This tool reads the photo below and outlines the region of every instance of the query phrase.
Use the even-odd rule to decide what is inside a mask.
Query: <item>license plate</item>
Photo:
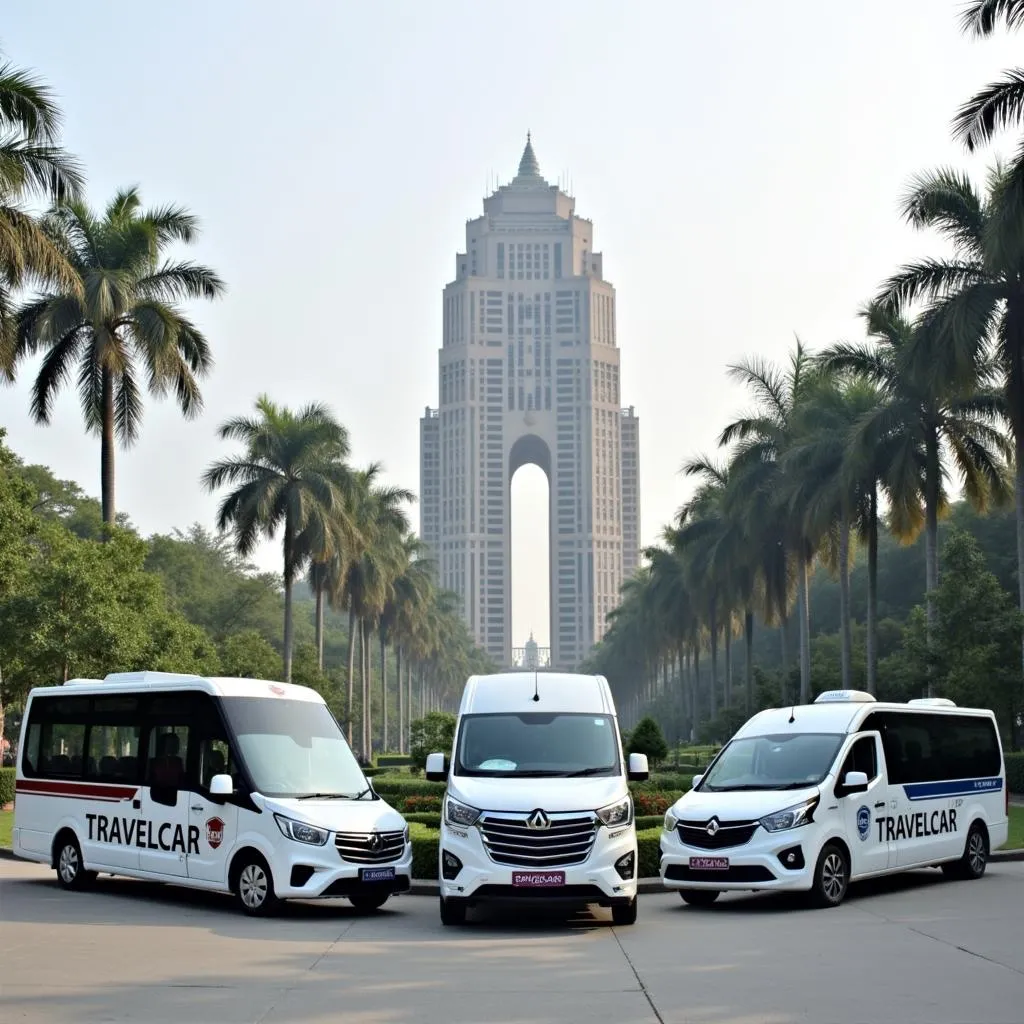
[[[524,871],[512,873],[512,885],[518,887],[531,887],[542,888],[565,885],[565,871],[544,872],[540,871]]]
[[[689,857],[689,866],[691,870],[712,871],[727,871],[729,868],[729,859],[722,857]]]
[[[375,882],[392,881],[395,877],[395,867],[390,867],[360,868],[359,878],[361,882],[367,882],[371,883]]]

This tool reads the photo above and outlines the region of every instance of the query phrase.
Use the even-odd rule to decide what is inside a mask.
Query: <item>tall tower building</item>
[[[572,670],[604,634],[607,614],[617,605],[621,581],[639,565],[639,422],[633,408],[621,409],[614,287],[603,277],[601,253],[595,251],[593,223],[576,215],[574,198],[543,179],[529,136],[515,178],[484,199],[484,215],[467,222],[465,252],[456,255],[455,278],[443,291],[443,343],[439,355],[439,404],[421,419],[421,535],[438,561],[441,585],[461,596],[465,618],[478,643],[502,666],[512,664],[510,532],[510,483],[515,471],[525,464],[539,465],[549,480],[551,665]]]

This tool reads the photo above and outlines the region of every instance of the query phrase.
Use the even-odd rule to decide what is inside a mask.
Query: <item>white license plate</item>
[[[395,867],[386,867],[360,868],[359,877],[361,882],[371,883],[375,882],[392,881],[395,877]]]
[[[689,867],[692,870],[709,871],[727,871],[729,868],[729,859],[724,857],[689,857]]]

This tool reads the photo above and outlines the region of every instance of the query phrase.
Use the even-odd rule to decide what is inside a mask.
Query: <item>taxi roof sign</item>
[[[825,691],[817,696],[814,703],[860,703],[875,702],[876,698],[871,694],[865,691],[853,690],[832,690]]]

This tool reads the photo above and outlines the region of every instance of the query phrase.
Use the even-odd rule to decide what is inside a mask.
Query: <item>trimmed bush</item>
[[[664,815],[641,815],[637,814],[635,822],[637,833],[651,829],[662,829],[664,819]]]
[[[661,826],[638,832],[638,878],[657,878],[660,873],[660,839],[662,831]]]
[[[15,800],[15,785],[16,769],[13,767],[0,768],[0,807]]]
[[[403,797],[415,795],[427,796],[432,795],[439,797],[443,796],[446,787],[444,783],[433,782],[404,775],[399,775],[391,774],[377,775],[373,780],[374,791],[389,800],[393,797]]]
[[[375,759],[375,763],[378,768],[400,767],[405,767],[412,764],[412,759],[410,755],[402,754],[380,754]]]
[[[636,753],[645,754],[651,763],[656,765],[664,760],[668,753],[668,747],[661,729],[657,722],[651,716],[642,718],[629,735],[627,746],[628,753]]]
[[[417,824],[424,825],[431,829],[438,830],[440,826],[440,813],[423,811],[419,812],[404,813],[403,816],[408,824]]]
[[[403,813],[429,813],[440,814],[441,810],[443,797],[439,795],[411,795],[400,798],[401,807],[397,808]]]
[[[662,816],[674,802],[677,798],[676,794],[657,791],[640,791],[633,794],[634,804],[638,817],[655,816]]]
[[[1005,753],[1007,785],[1011,793],[1024,795],[1024,752]]]

